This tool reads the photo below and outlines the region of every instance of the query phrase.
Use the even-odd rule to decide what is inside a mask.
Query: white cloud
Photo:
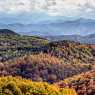
[[[56,2],[56,4],[51,6],[48,6],[48,10],[49,9],[48,11],[51,15],[56,14],[54,15],[68,16],[75,16],[84,14],[85,12],[95,10],[95,4],[94,0],[55,0]]]
[[[27,11],[25,12],[29,11],[33,11],[31,10],[35,7],[32,5],[34,5],[32,1],[33,0],[7,0],[3,1],[4,0],[0,1],[0,11],[11,12],[20,12]]]
[[[88,16],[93,13],[95,13],[95,0],[0,0],[0,12],[16,13],[27,12],[36,12],[34,11],[38,12],[42,11],[50,15],[51,16],[59,16],[70,17],[74,17],[78,16],[80,17],[84,16],[82,17]],[[93,17],[95,17],[95,14],[93,14]]]

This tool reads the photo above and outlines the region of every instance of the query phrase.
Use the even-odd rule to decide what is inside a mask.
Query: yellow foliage
[[[60,87],[50,84],[49,84],[45,82],[32,82],[31,80],[23,79],[20,77],[16,77],[8,76],[6,77],[0,77],[0,95],[65,95],[63,94],[68,95],[76,95],[75,91],[72,89],[58,88]],[[73,94],[70,94],[71,93]]]
[[[62,93],[64,93],[64,95],[77,95],[76,91],[74,89],[68,88],[66,88],[62,90]]]

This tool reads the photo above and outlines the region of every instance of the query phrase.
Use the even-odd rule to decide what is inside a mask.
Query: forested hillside
[[[15,34],[15,32],[8,32],[8,34],[6,34],[0,35],[0,86],[0,94],[3,95],[62,95],[67,94],[65,93],[69,91],[71,94],[68,95],[93,95],[95,89],[94,85],[95,69],[95,45],[82,44],[71,41],[58,41],[50,42],[47,40],[43,38],[34,36],[30,36]]]

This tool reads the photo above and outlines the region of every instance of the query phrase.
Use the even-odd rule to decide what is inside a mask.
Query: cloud
[[[8,13],[14,12],[18,12],[29,11],[30,9],[31,4],[32,5],[30,1],[28,0],[5,0],[3,1],[4,0],[0,1],[0,11],[3,12],[10,12]]]
[[[49,15],[50,16],[56,16],[71,17],[71,18],[78,17],[83,17],[94,18],[95,16],[95,0],[0,0],[0,12],[13,13],[17,13],[30,12],[28,13],[37,12],[43,12]]]
[[[95,11],[95,1],[93,0],[54,0],[55,2],[55,4],[51,4],[51,5],[46,7],[48,7],[48,12],[50,15],[54,15],[69,16],[82,16],[83,14],[89,12],[87,13]]]
[[[16,11],[16,13],[23,12],[30,12],[37,11],[41,10],[41,12],[44,8],[43,7],[45,3],[45,1],[43,0],[0,0],[0,12],[1,12],[15,13]]]

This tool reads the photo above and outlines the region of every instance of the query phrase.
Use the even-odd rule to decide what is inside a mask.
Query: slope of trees
[[[71,88],[74,88],[78,94],[79,95],[95,95],[95,70],[93,70],[91,71],[77,75],[74,76],[66,79],[62,82],[57,83],[58,86],[63,88],[67,86]]]
[[[91,46],[73,42],[71,41],[70,41],[48,42],[48,41],[39,37],[35,37],[23,36],[12,34],[14,35],[4,35],[0,36],[0,62],[1,60],[0,67],[0,95],[64,95],[64,92],[67,92],[70,87],[73,90],[70,90],[72,94],[70,95],[76,95],[75,90],[74,92],[73,87],[77,92],[80,95],[95,95],[95,64],[94,66],[95,60],[95,46],[93,45]]]
[[[26,54],[37,54],[41,52],[49,54],[57,57],[63,60],[64,60],[65,63],[74,63],[76,64],[80,62],[81,63],[91,63],[95,62],[95,60],[93,56],[94,55],[93,51],[94,52],[91,46],[73,42],[71,41],[66,41],[52,42],[48,42],[48,40],[38,37],[30,36],[23,36],[17,35],[11,36],[11,35],[9,36],[0,36],[0,61],[6,61],[10,59],[12,59],[18,57],[24,56]]]
[[[12,59],[18,57],[24,56],[26,54],[35,53],[33,52],[37,53],[42,50],[39,50],[42,48],[39,48],[46,44],[49,42],[45,39],[38,37],[31,36],[27,36],[13,35],[9,34],[11,35],[4,34],[6,35],[0,35],[0,61],[3,61],[1,62],[6,61],[10,59]]]
[[[67,63],[76,63],[77,65],[78,62],[83,63],[91,63],[95,62],[94,60],[93,51],[92,47],[89,45],[77,43],[70,41],[60,41],[58,42],[52,42],[48,44],[47,45],[46,47],[48,48],[47,51],[49,53],[52,55],[57,56],[57,57],[62,59]]]
[[[50,83],[53,83],[58,81],[63,80],[68,77],[70,77],[74,75],[79,74],[83,72],[85,72],[93,69],[93,66],[88,64],[64,64],[63,60],[57,58],[48,54],[47,54],[39,53],[41,54],[31,55],[27,55],[23,57],[8,61],[4,63],[1,63],[0,66],[0,75],[4,75],[21,76],[25,78],[29,78],[33,80],[34,81],[46,81]]]

